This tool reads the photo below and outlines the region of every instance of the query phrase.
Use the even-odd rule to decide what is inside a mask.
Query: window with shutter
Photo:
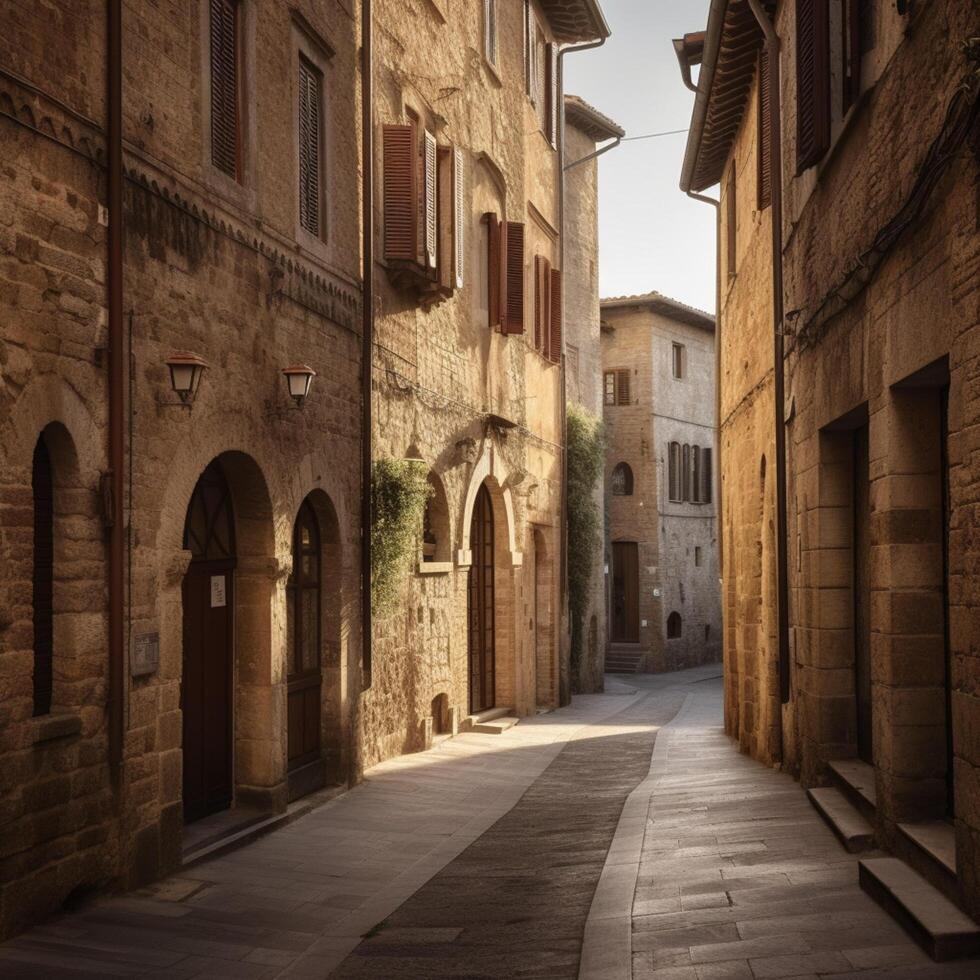
[[[608,371],[604,373],[604,405],[613,406],[616,404],[616,373],[613,371]]]
[[[383,131],[384,172],[383,177],[384,237],[384,253],[386,259],[415,261],[418,257],[418,188],[416,138],[414,124],[404,125],[384,125]]]
[[[862,0],[843,0],[842,25],[842,110],[845,114],[855,102],[860,94],[861,78],[862,32]]]
[[[546,47],[546,73],[547,77],[546,96],[546,109],[545,132],[552,146],[557,147],[559,128],[559,110],[560,100],[559,91],[558,48],[556,44],[549,43]]]
[[[298,77],[299,87],[298,109],[299,157],[299,204],[300,224],[309,233],[317,236],[321,234],[320,202],[321,198],[321,107],[322,77],[317,69],[304,58],[300,56]]]
[[[819,162],[830,145],[829,0],[797,0],[796,7],[797,113],[797,173],[801,172]]]
[[[701,447],[694,445],[691,451],[692,474],[691,485],[692,492],[691,497],[692,502],[697,503],[701,503]]]
[[[484,0],[484,52],[487,60],[492,66],[497,66],[497,17],[496,0]]]
[[[735,163],[733,159],[730,165],[726,185],[726,259],[729,278],[733,278],[737,271],[736,239],[737,217],[736,182]]]
[[[617,384],[616,391],[617,405],[631,405],[630,380],[630,373],[629,369],[621,369],[617,371]]]
[[[704,448],[702,451],[702,465],[701,470],[702,478],[701,501],[707,504],[712,503],[713,489],[712,456],[712,448]]]
[[[535,22],[533,28],[533,80],[534,84],[532,100],[537,112],[538,124],[542,132],[546,130],[549,108],[548,90],[549,90],[548,47],[545,37],[539,25]]]
[[[758,210],[765,210],[771,203],[771,96],[768,52],[764,47],[760,52],[758,62],[758,122],[757,126],[758,138],[757,156],[758,166],[757,188]]]
[[[533,17],[531,5],[531,0],[524,0],[524,59],[525,93],[533,98],[534,88],[533,59],[534,54],[533,39]]]
[[[506,262],[505,271],[505,280],[506,285],[502,332],[509,334],[524,334],[525,278],[525,227],[523,223],[508,221],[504,225]]]
[[[562,289],[561,272],[557,269],[550,269],[550,345],[548,353],[550,360],[556,363],[560,362],[562,343]]]
[[[689,444],[684,444],[682,448],[681,465],[681,500],[688,503],[691,499],[691,463],[690,461],[691,453]]]
[[[425,264],[430,269],[436,269],[438,260],[438,204],[437,200],[438,182],[437,176],[438,156],[438,148],[435,136],[427,130],[424,133],[423,181],[424,179],[423,193],[424,221],[423,225]]]
[[[675,442],[670,442],[668,448],[668,497],[671,502],[681,502],[681,483],[680,474],[681,452],[679,443]]]
[[[551,321],[550,298],[551,269],[549,261],[544,256],[536,255],[534,259],[534,346],[543,355],[548,356],[550,349],[550,327]]]
[[[216,168],[236,180],[241,180],[240,109],[239,22],[239,5],[237,0],[210,0],[210,55],[211,161]]]
[[[454,256],[454,276],[455,288],[460,289],[464,286],[465,258],[466,251],[465,232],[465,215],[464,210],[465,174],[463,153],[461,149],[455,148],[453,152],[453,234]]]
[[[488,237],[487,274],[489,323],[490,328],[502,327],[502,318],[506,292],[506,256],[504,244],[503,224],[494,212],[486,212],[483,217],[488,227]]]

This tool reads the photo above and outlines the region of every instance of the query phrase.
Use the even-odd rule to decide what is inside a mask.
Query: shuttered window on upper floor
[[[419,173],[416,128],[412,123],[404,125],[384,125],[383,130],[383,196],[384,218],[384,255],[387,260],[418,261],[419,211]]]
[[[819,162],[829,147],[830,131],[829,0],[797,0],[796,5],[797,124],[797,173],[801,172]]]
[[[523,223],[507,221],[504,227],[504,245],[506,256],[505,294],[503,314],[502,332],[508,334],[523,334],[525,330],[524,318],[525,314],[525,227]]]
[[[771,204],[771,153],[772,149],[771,132],[771,86],[768,51],[764,47],[760,52],[758,62],[758,139],[757,158],[758,162],[757,199],[758,209],[763,210]]]
[[[630,369],[616,369],[604,372],[604,404],[608,406],[619,406],[631,404],[630,391]]]
[[[561,276],[560,270],[552,268],[549,260],[543,256],[537,255],[534,262],[534,344],[539,353],[556,364],[560,361],[562,340],[562,321]]]
[[[210,0],[210,55],[211,161],[216,168],[236,180],[241,180],[241,74],[239,32],[240,10],[238,0]]]
[[[301,226],[311,234],[319,237],[322,233],[321,205],[322,189],[322,74],[304,58],[300,56],[298,78],[298,129],[299,213]]]

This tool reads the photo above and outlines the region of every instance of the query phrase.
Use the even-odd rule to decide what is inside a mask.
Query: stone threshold
[[[952,824],[943,820],[912,823],[901,823],[897,825],[904,838],[942,871],[954,878],[957,876],[955,830]]]
[[[875,770],[872,765],[857,759],[829,761],[828,766],[832,781],[869,822],[874,823],[877,808],[875,776]]]
[[[875,844],[873,827],[841,791],[834,787],[810,788],[807,792],[809,800],[849,853],[860,853],[874,848]]]

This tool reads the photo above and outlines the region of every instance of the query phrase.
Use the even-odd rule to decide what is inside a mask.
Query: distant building
[[[624,136],[622,127],[576,96],[566,94],[564,151],[566,200],[563,227],[565,242],[565,317],[566,401],[581,406],[600,419],[603,415],[598,276],[598,168],[594,155],[598,144]],[[583,618],[584,639],[580,661],[574,666],[573,687],[582,692],[601,690],[606,630],[606,608],[602,548],[596,550],[592,574],[590,600]],[[603,517],[603,487],[601,481],[596,489],[596,503]]]
[[[715,382],[714,319],[709,315],[654,292],[602,301],[602,356],[604,417],[607,443],[605,480],[608,529],[607,553],[609,609],[607,670],[659,672],[677,670],[721,659],[721,618],[717,529],[714,486],[715,458]]]

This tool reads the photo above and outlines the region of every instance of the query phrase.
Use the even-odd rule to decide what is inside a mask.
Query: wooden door
[[[495,706],[495,604],[494,581],[494,524],[491,498],[485,486],[481,486],[477,494],[472,517],[470,540],[472,560],[468,575],[468,645],[469,667],[469,711],[475,713]]]
[[[612,624],[612,642],[635,643],[639,641],[638,545],[634,542],[613,542],[613,575],[612,598],[613,611]]]
[[[233,726],[234,602],[234,528],[230,495],[219,464],[214,461],[202,475],[192,497],[185,526],[184,545],[193,555],[182,585],[183,619],[183,668],[181,694],[183,721],[183,800],[185,821],[189,822],[230,806],[233,794],[232,767]]]
[[[321,539],[316,515],[308,500],[301,507],[294,526],[293,551],[293,571],[287,586],[288,600],[291,604],[287,670],[287,743],[288,767],[291,773],[311,763],[319,762],[321,755]]]
[[[955,818],[954,753],[952,714],[952,660],[950,640],[949,592],[949,541],[951,504],[949,470],[949,390],[948,386],[940,389],[940,455],[942,494],[942,547],[943,569],[942,583],[943,593],[944,649],[946,764],[946,815],[951,819]]]
[[[868,427],[865,425],[854,431],[853,483],[854,532],[853,537],[854,559],[854,576],[853,580],[855,689],[857,716],[857,751],[859,758],[868,763],[873,764],[873,735],[871,657],[870,600],[870,507],[869,444]]]

